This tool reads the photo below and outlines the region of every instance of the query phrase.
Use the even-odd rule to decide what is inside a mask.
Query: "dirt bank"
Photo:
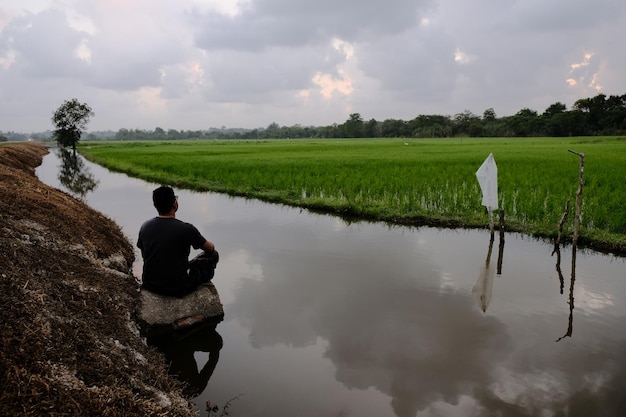
[[[115,223],[69,195],[43,184],[36,178],[34,171],[48,151],[42,144],[22,143],[0,145],[0,415],[5,416],[100,416],[193,416],[189,402],[182,395],[181,386],[169,377],[161,354],[143,344],[134,321],[138,305],[138,286],[130,271],[134,249]]]

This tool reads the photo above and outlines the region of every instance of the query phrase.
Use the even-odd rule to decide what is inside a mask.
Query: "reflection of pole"
[[[564,212],[560,220],[558,229],[558,233],[557,237],[554,241],[554,247],[552,255],[557,254],[556,269],[559,277],[560,285],[560,293],[563,294],[564,284],[564,278],[562,274],[561,267],[561,261],[560,244],[562,237],[564,224],[569,214],[570,206],[570,200],[567,200]]]
[[[572,267],[570,284],[569,293],[569,298],[568,302],[569,306],[569,312],[568,327],[566,332],[563,336],[556,340],[556,343],[566,337],[571,337],[573,332],[573,321],[574,299],[574,290],[575,278],[576,256],[576,248],[577,247],[573,246],[572,251]]]
[[[490,260],[491,256],[493,247],[494,239],[494,234],[493,227],[491,230],[489,247],[487,256],[485,264],[487,268],[488,266],[489,268]],[[492,217],[492,213],[490,211],[490,218]]]
[[[481,272],[472,290],[472,293],[477,301],[482,311],[486,312],[487,308],[490,303],[492,296],[493,281],[494,275],[493,276],[494,270],[490,264],[495,237],[493,229],[491,230],[489,245],[485,265],[481,270]],[[497,272],[499,276],[501,274],[504,243],[504,211],[500,210],[500,239],[497,266]],[[490,211],[490,216],[494,213]]]
[[[581,210],[581,200],[583,188],[584,156],[584,154],[568,150],[568,151],[577,155],[580,157],[579,180],[576,198],[573,241],[572,248],[572,252],[571,275],[569,293],[569,298],[568,302],[569,306],[569,313],[568,328],[564,336],[558,339],[557,342],[566,337],[571,337],[573,330],[574,291],[576,265],[577,243],[579,235]]]
[[[490,303],[492,295],[493,275],[494,270],[490,265],[490,260],[492,252],[494,239],[492,234],[490,241],[485,265],[481,270],[477,280],[472,290],[472,293],[482,311],[486,312],[487,308]]]

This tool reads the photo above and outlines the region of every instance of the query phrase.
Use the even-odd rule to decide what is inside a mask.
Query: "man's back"
[[[141,250],[144,261],[143,270],[143,287],[151,291],[166,295],[181,296],[186,292],[188,260],[191,246],[195,249],[200,249],[206,240],[194,226],[171,217],[155,217],[145,222],[140,229],[137,245]]]

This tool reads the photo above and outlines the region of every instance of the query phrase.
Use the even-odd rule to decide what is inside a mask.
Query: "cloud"
[[[567,78],[566,83],[573,88],[581,87],[584,90],[588,91],[594,95],[598,92],[602,91],[603,87],[599,84],[600,72],[600,68],[597,60],[594,60],[594,53],[585,53],[580,62],[576,62],[570,65],[569,77]]]
[[[4,44],[13,52],[15,59],[11,66],[22,72],[27,76],[42,78],[51,78],[79,76],[86,66],[81,61],[77,53],[83,40],[81,33],[70,28],[64,13],[58,10],[49,10],[36,14],[30,14],[14,19],[3,31],[3,38],[8,41]]]
[[[202,129],[208,124],[247,127],[265,126],[276,120],[281,124],[324,125],[344,122],[350,113],[359,112],[365,119],[412,118],[419,114],[453,114],[469,109],[480,115],[485,108],[494,108],[498,115],[513,114],[525,106],[541,111],[557,101],[571,105],[576,100],[598,92],[623,95],[625,54],[619,29],[626,24],[626,5],[616,0],[586,0],[541,2],[432,0],[402,0],[390,5],[378,0],[359,1],[249,0],[234,1],[196,0],[191,2],[72,0],[61,3],[43,0],[28,3],[6,0],[0,10],[0,112],[15,115],[3,123],[2,130],[35,130],[47,128],[51,104],[76,96],[86,97],[98,111],[89,126],[94,129],[164,126],[179,129]],[[149,89],[163,101],[160,112],[143,112],[135,98]],[[571,65],[582,62],[586,54],[592,54],[589,66],[572,71]]]
[[[316,2],[279,0],[260,0],[252,2],[234,18],[215,11],[203,13],[198,12],[192,15],[190,21],[194,28],[196,45],[206,50],[227,49],[258,51],[270,47],[288,47],[293,48],[312,44],[327,43],[329,39],[338,38],[351,42],[363,37],[374,37],[400,33],[412,27],[420,19],[419,10],[429,5],[429,1],[402,0],[395,2],[392,8],[385,2],[351,0],[339,2],[326,0]]]
[[[346,95],[352,94],[353,88],[351,79],[343,74],[343,71],[339,71],[338,78],[333,77],[332,74],[316,73],[312,81],[320,88],[320,93],[323,97],[328,99],[332,97],[334,92],[337,92]]]
[[[516,27],[522,31],[534,30],[546,33],[556,33],[564,30],[574,32],[589,29],[594,29],[601,25],[609,24],[623,15],[623,5],[617,0],[599,0],[595,1],[585,0],[559,1],[546,2],[539,0],[530,0],[522,2],[517,2],[511,7],[512,15],[516,18],[510,23],[517,22]]]

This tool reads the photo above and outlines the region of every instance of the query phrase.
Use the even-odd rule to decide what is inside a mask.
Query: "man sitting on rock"
[[[175,218],[178,207],[177,197],[171,187],[161,186],[153,191],[153,200],[158,216],[144,222],[140,229],[137,245],[141,252],[143,260],[142,288],[155,293],[168,296],[181,297],[196,290],[199,285],[208,282],[213,278],[215,268],[219,258],[213,243],[203,237],[196,227]],[[191,247],[205,251],[196,257],[190,263],[188,259]]]

